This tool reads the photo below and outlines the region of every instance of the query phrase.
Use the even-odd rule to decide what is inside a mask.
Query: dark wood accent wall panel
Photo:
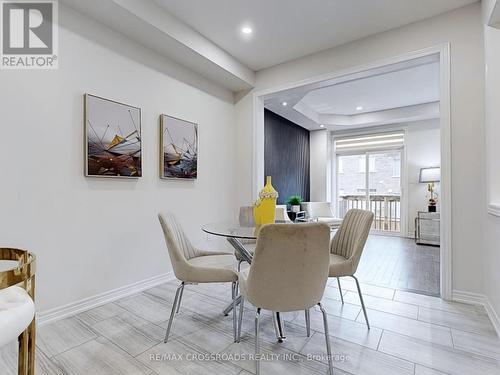
[[[279,192],[278,204],[284,204],[290,195],[300,195],[305,201],[309,201],[310,191],[310,144],[309,131],[282,117],[269,110],[265,109],[265,176],[272,176],[272,181],[274,188]]]

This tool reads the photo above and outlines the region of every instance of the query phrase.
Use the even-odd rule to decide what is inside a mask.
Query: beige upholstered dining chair
[[[332,361],[327,319],[326,313],[320,302],[323,295],[328,277],[329,243],[330,228],[325,223],[310,223],[306,224],[271,224],[265,225],[261,228],[251,266],[247,269],[239,273],[240,292],[242,297],[240,304],[237,341],[240,337],[243,312],[243,306],[245,300],[257,307],[255,322],[256,375],[260,374],[259,349],[259,321],[261,309],[273,311],[286,312],[304,310],[308,311],[311,307],[318,305],[323,315],[327,351],[328,355],[330,374],[332,374]]]
[[[164,341],[166,343],[168,340],[175,313],[180,307],[185,284],[232,282],[233,316],[233,335],[236,342],[237,329],[236,312],[237,274],[234,268],[234,254],[231,252],[220,252],[206,251],[195,248],[188,239],[172,214],[158,215],[163,231],[170,258],[175,275],[181,282],[176,292]]]
[[[368,329],[370,329],[368,318],[361,291],[359,281],[354,275],[356,271],[366,242],[370,231],[374,216],[373,212],[357,209],[351,209],[346,214],[340,227],[331,241],[330,246],[330,258],[329,277],[336,277],[340,293],[342,303],[344,303],[339,277],[350,276],[355,280],[361,304]]]
[[[247,227],[251,227],[255,226],[254,215],[254,206],[241,206],[239,210],[239,225]],[[256,240],[254,239],[240,239],[240,241],[251,254],[253,254],[255,248]],[[241,265],[244,261],[243,257],[237,252],[235,252],[235,256],[238,262],[238,267],[237,265],[238,273],[241,269]]]
[[[292,220],[289,218],[287,210],[287,205],[277,205],[276,208],[276,220],[281,222],[292,223]]]
[[[239,224],[242,226],[246,226],[251,227],[255,226],[254,215],[254,206],[241,206],[239,212]],[[286,205],[276,205],[276,220],[292,223],[287,214]],[[252,255],[255,249],[256,240],[252,239],[240,239],[240,241]],[[238,261],[238,272],[241,268],[241,264],[245,261],[238,252],[235,252],[235,255]]]

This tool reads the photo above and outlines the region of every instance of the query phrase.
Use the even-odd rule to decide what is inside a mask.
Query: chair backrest
[[[352,261],[353,272],[355,272],[359,263],[366,241],[368,237],[373,220],[374,214],[370,211],[355,209],[351,209],[346,214],[340,227],[331,242],[330,247],[330,252],[333,254],[340,255]]]
[[[241,206],[239,212],[239,224],[243,226],[248,226],[250,227],[255,226],[254,215],[254,206]],[[276,205],[276,220],[292,222],[291,221],[288,216],[287,211],[287,205]]]
[[[252,206],[241,206],[239,212],[239,224],[242,226],[246,226],[251,227],[255,226],[254,213],[254,207]]]
[[[268,310],[285,312],[308,309],[319,302],[323,295],[328,276],[329,264],[329,252],[328,248],[330,231],[328,225],[321,223],[308,223],[306,224],[272,224],[264,225],[260,230],[254,255],[250,268],[246,286],[248,300],[254,305]]]
[[[165,214],[159,214],[158,217],[164,234],[165,240],[172,265],[175,274],[178,279],[183,280],[185,269],[187,266],[187,260],[198,256],[198,251],[191,243],[176,220],[173,214],[167,213]]]
[[[276,208],[276,220],[287,222],[292,222],[289,217],[287,211],[287,205],[277,205]]]
[[[307,212],[308,217],[312,218],[323,217],[334,217],[333,212],[332,214],[331,206],[330,202],[303,202],[301,205],[301,209]]]

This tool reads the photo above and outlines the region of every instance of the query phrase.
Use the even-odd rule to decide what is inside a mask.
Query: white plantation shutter
[[[394,133],[390,133],[366,135],[352,136],[335,139],[335,151],[340,153],[344,152],[367,151],[381,149],[404,147],[404,132],[394,132]]]

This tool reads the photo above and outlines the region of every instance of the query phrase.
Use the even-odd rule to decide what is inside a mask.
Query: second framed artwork
[[[160,117],[160,178],[167,179],[177,179],[192,180],[197,179],[198,165],[198,127],[196,123],[191,122],[163,114]]]

